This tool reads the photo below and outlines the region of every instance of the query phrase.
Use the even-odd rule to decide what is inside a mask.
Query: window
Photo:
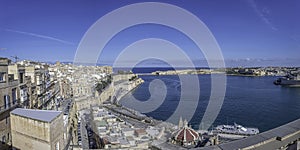
[[[5,95],[4,98],[4,109],[6,109],[10,107],[10,99],[9,95]]]
[[[8,77],[8,81],[10,82],[14,81],[14,74],[9,74]]]
[[[16,88],[15,88],[13,89],[12,90],[12,101],[14,105],[16,101]]]
[[[57,142],[55,146],[55,150],[59,150],[59,142]]]
[[[6,117],[6,124],[8,124],[8,117]]]
[[[2,136],[2,144],[5,144],[6,142],[6,137],[4,136]]]
[[[24,73],[20,73],[20,83],[23,83],[24,81],[23,77]]]
[[[0,72],[0,82],[6,81],[5,80],[5,73],[4,72]]]

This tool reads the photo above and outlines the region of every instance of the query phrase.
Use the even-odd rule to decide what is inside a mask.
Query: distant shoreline
[[[222,74],[220,73],[214,73],[200,74],[170,74],[156,75],[148,73],[149,74],[137,74],[140,76],[168,76],[183,75],[203,75],[218,74]],[[270,75],[259,76],[255,75],[245,75],[231,74],[225,74],[223,75],[229,76],[233,76],[248,77],[261,77],[272,76]],[[273,74],[273,77],[281,77],[279,76],[274,76]]]
[[[291,71],[290,70],[285,68],[283,69],[277,69],[279,68],[272,69],[252,68],[231,68],[229,69],[188,69],[176,70],[156,71],[149,73],[138,73],[136,74],[143,75],[186,75],[190,74],[191,75],[210,74],[225,74],[229,76],[243,76],[250,77],[269,76],[283,76],[287,74]]]

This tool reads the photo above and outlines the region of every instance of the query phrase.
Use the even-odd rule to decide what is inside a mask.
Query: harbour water
[[[294,120],[300,118],[300,88],[288,88],[274,85],[273,82],[277,77],[269,76],[257,77],[227,76],[227,87],[223,105],[219,114],[213,125],[214,126],[222,124],[232,124],[235,122],[242,125],[252,127],[257,127],[262,132],[279,126]],[[167,88],[167,95],[162,105],[155,110],[146,114],[147,115],[159,120],[165,120],[169,118],[175,110],[179,102],[181,89],[179,77],[177,75],[161,76],[156,76],[147,75],[143,76],[140,76],[145,82],[131,92],[135,98],[141,101],[146,101],[150,96],[149,89],[149,85],[152,80],[158,79],[164,82]],[[193,128],[198,129],[209,100],[211,84],[210,75],[198,75],[200,86],[200,96],[197,109],[195,112],[193,117],[189,123],[191,124]],[[120,104],[134,109],[134,103],[129,103],[127,95],[120,100]],[[171,122],[177,124],[177,120],[171,120]],[[188,108],[184,111],[191,111]],[[183,111],[182,114],[187,113]],[[192,75],[183,75],[188,76]]]

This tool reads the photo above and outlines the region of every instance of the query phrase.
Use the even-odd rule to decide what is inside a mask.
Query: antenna
[[[228,124],[228,116],[226,116],[227,122],[227,126]]]
[[[15,55],[16,56],[10,56],[15,59],[15,63],[17,63],[20,58]]]

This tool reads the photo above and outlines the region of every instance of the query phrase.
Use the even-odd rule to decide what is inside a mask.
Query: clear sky
[[[233,0],[229,1],[221,0],[192,0],[188,1],[184,0],[167,0],[158,2],[163,2],[179,6],[191,12],[204,22],[211,31],[220,45],[224,58],[231,61],[244,59],[243,60],[293,60],[289,63],[299,65],[300,43],[300,0]],[[79,43],[84,34],[94,22],[104,15],[120,7],[130,4],[145,1],[139,0],[115,0],[111,1],[97,0],[60,0],[36,1],[28,0],[24,1],[16,0],[0,0],[0,57],[7,57],[16,55],[22,59],[29,59],[39,61],[72,61]],[[188,38],[178,31],[172,29],[165,26],[149,24],[145,24],[132,27],[120,33],[111,40],[105,48],[100,60],[109,62],[117,56],[123,48],[136,41],[145,38],[160,38],[168,40],[181,46],[193,60],[202,59],[204,58],[197,48]]]

